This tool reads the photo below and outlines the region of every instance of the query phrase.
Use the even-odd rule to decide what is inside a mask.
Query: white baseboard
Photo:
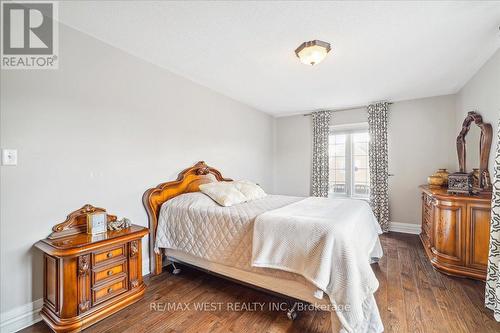
[[[403,233],[412,234],[420,234],[421,230],[421,225],[419,224],[402,223],[398,222],[390,222],[389,232],[390,231]]]
[[[38,299],[35,301],[15,308],[0,314],[0,333],[7,333],[16,332],[22,329],[34,324],[42,319],[39,313],[42,307],[43,303],[43,299]]]

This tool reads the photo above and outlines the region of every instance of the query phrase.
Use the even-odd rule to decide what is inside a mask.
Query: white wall
[[[253,179],[269,191],[272,186],[272,146],[273,119],[269,116],[136,58],[81,33],[60,25],[60,69],[41,71],[33,70],[1,71],[1,147],[19,149],[19,166],[1,166],[1,221],[0,225],[1,297],[0,312],[4,312],[42,297],[42,261],[40,253],[32,247],[34,243],[48,235],[53,225],[63,221],[68,213],[87,203],[106,208],[110,213],[128,217],[136,224],[147,225],[147,218],[141,200],[143,192],[163,181],[174,179],[180,170],[200,160],[218,168],[228,177]],[[146,238],[144,256],[148,256]]]
[[[396,176],[390,178],[390,217],[393,222],[420,224],[420,198],[418,185],[425,183],[428,175],[432,174],[439,168],[449,168],[453,172],[457,168],[452,161],[452,156],[455,156],[455,139],[457,134],[455,128],[455,100],[453,95],[449,95],[394,103],[390,108],[389,119],[389,135],[388,139],[389,149],[389,172]],[[310,117],[298,116],[276,118],[275,138],[276,150],[274,185],[274,192],[292,195],[306,196],[310,194],[311,128]],[[332,113],[332,125],[367,122],[366,108]]]
[[[394,176],[389,178],[390,214],[390,220],[394,222],[421,224],[421,214],[420,193],[418,185],[427,183],[427,177],[435,172],[439,168],[446,168],[451,172],[458,171],[455,143],[458,132],[455,128],[455,95],[444,96],[397,102],[391,105],[388,129],[389,170]]]
[[[300,115],[298,116],[276,118],[275,123],[275,159],[273,183],[275,193],[280,194],[298,196],[310,196],[311,156],[312,147],[311,140],[312,134],[310,117]]]
[[[483,66],[464,86],[457,95],[456,117],[457,123],[457,129],[460,129],[463,121],[468,111],[476,111],[481,114],[484,122],[491,123],[493,130],[493,139],[489,162],[489,172],[493,178],[493,165],[496,140],[496,136],[500,114],[500,50],[498,50]]]

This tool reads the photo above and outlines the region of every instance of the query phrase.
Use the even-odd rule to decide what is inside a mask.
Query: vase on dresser
[[[441,177],[443,180],[443,186],[447,187],[446,186],[448,185],[448,181],[449,173],[446,168],[440,168],[442,169],[438,169],[438,171],[434,174],[437,176]]]

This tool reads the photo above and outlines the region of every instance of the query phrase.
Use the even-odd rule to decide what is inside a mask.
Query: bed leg
[[[154,275],[158,275],[162,273],[162,268],[163,256],[160,254],[155,254],[155,260],[153,270],[152,274],[153,273]]]
[[[176,267],[175,263],[173,261],[172,263],[173,269],[172,273],[173,275],[177,275],[181,273],[181,269]]]
[[[296,319],[298,315],[297,310],[296,312],[297,302],[294,302],[293,306],[287,311],[287,315],[288,319],[292,320],[292,321]]]

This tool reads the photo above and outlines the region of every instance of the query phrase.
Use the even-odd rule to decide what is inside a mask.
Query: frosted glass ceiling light
[[[330,44],[326,42],[318,40],[312,40],[314,41],[303,42],[295,51],[295,53],[302,63],[309,65],[313,65],[317,64],[323,60],[331,49]]]

